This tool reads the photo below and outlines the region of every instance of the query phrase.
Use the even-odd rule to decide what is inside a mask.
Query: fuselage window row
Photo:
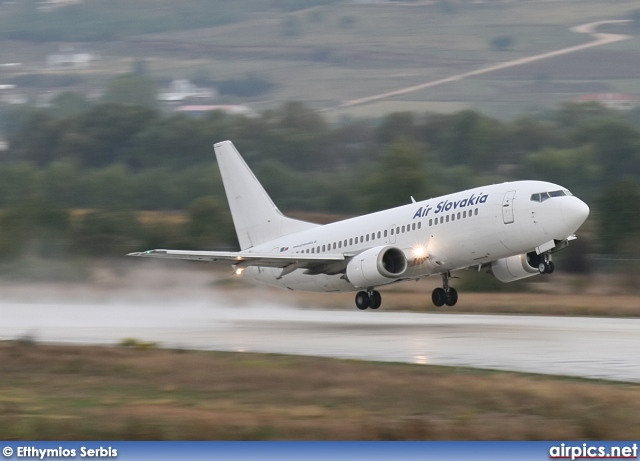
[[[298,251],[295,253],[322,253],[329,251],[348,247],[358,243],[358,237],[346,240],[332,243],[305,250]],[[421,222],[404,225],[401,227],[391,227],[390,235],[396,235],[402,233],[413,231],[421,229]],[[473,215],[477,216],[479,212],[478,207],[477,209],[456,213],[446,216],[446,222],[448,222],[472,217]],[[372,241],[376,240],[376,232],[359,237],[360,243]],[[429,227],[445,223],[445,217],[441,216],[438,223],[438,218],[433,219],[429,219]],[[385,232],[377,231],[377,239],[388,236],[388,232],[386,229]],[[561,193],[565,196],[565,191],[559,191],[555,193]],[[534,196],[542,194],[534,194],[531,199],[535,201]]]

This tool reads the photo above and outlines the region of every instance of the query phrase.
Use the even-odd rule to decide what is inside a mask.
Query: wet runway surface
[[[222,307],[220,303],[212,304],[187,301],[181,303],[142,304],[134,302],[65,304],[35,304],[0,302],[0,339],[13,339],[29,337],[42,342],[113,345],[126,338],[158,342],[161,347],[232,351],[262,352],[485,368],[640,382],[640,319],[622,319],[452,314],[426,314],[373,311],[336,311],[300,309],[268,305],[257,307]]]

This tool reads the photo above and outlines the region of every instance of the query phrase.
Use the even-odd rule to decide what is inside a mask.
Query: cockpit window
[[[572,196],[571,192],[568,190],[556,190],[558,191],[545,192],[533,194],[531,196],[531,201],[539,202],[543,202],[548,199],[551,198],[563,196]]]

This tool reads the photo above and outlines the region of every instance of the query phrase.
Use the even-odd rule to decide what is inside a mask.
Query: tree
[[[163,166],[182,168],[202,163],[209,163],[213,160],[212,149],[212,137],[214,133],[208,131],[205,123],[201,120],[191,119],[183,115],[166,118],[159,118],[148,124],[132,137],[132,145],[130,151],[130,164],[139,169],[152,167]]]
[[[640,194],[640,186],[637,181],[629,180],[613,184],[605,190],[599,202],[600,223],[600,236],[599,240],[602,246],[602,252],[615,252],[622,254],[628,253],[630,247],[637,246],[640,239]]]
[[[495,120],[470,110],[465,110],[447,118],[433,145],[437,149],[441,164],[454,165],[465,164],[473,167],[481,171],[487,171],[496,166],[500,160],[500,144],[502,133],[500,123]]]
[[[397,112],[385,116],[377,129],[377,137],[380,142],[385,143],[390,143],[400,138],[410,139],[414,137],[414,115],[410,112]]]
[[[130,210],[102,210],[92,211],[82,216],[75,230],[74,240],[76,248],[87,254],[94,256],[102,255],[121,256],[129,252],[139,250],[140,246],[141,228],[135,213]]]
[[[38,256],[49,256],[59,254],[62,242],[70,228],[70,216],[68,210],[61,208],[44,197],[35,197],[28,197],[6,209],[0,217],[0,254],[4,257],[17,257],[26,252],[34,253]]]
[[[607,183],[627,177],[640,175],[640,130],[636,129],[628,120],[615,118],[600,119],[581,124],[577,131],[576,137],[580,142],[592,145],[602,167]]]
[[[190,204],[188,208],[188,218],[187,231],[190,238],[196,245],[198,249],[210,249],[217,246],[224,245],[230,248],[237,247],[237,239],[227,204],[223,202],[220,198],[211,196],[205,196],[197,199]]]
[[[415,142],[404,138],[393,143],[384,154],[375,171],[364,183],[363,192],[366,209],[370,211],[374,211],[410,203],[410,197],[414,196],[418,200],[428,195],[424,164],[425,153],[423,147]]]
[[[502,35],[492,39],[490,43],[491,47],[494,51],[505,51],[513,47],[515,41],[513,37],[508,35]]]
[[[76,120],[69,132],[75,132],[74,136],[70,138],[63,137],[58,148],[60,157],[71,155],[79,160],[83,165],[92,167],[110,165],[114,163],[122,163],[135,166],[131,156],[131,149],[135,136],[155,121],[159,114],[150,109],[138,106],[127,106],[112,104],[100,104]]]
[[[525,159],[524,168],[528,179],[541,179],[560,184],[567,187],[576,193],[580,190],[580,196],[593,194],[593,185],[600,183],[602,171],[596,153],[592,147],[587,146],[573,148],[561,149],[549,147],[528,155]]]
[[[91,107],[91,103],[83,96],[74,92],[62,92],[54,97],[51,102],[51,106],[50,111],[55,118],[64,118],[78,115],[87,111]]]
[[[109,81],[103,100],[104,102],[128,105],[137,105],[155,109],[158,105],[157,98],[157,85],[153,80],[145,76],[132,73],[128,73],[114,78]]]

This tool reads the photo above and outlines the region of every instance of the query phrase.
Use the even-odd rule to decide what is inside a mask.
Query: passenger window
[[[384,232],[384,237],[386,238],[388,236],[388,232],[386,229]]]
[[[415,231],[416,229],[416,225],[414,222],[412,225],[412,230]]]
[[[402,233],[406,232],[405,231],[405,227],[403,224],[402,229]]]
[[[456,217],[455,218],[455,213],[451,215],[451,220],[454,221],[455,221]]]
[[[433,223],[433,221],[431,218],[429,221],[429,226],[431,227]]]
[[[381,233],[379,230],[377,234],[378,239],[382,238],[381,237]]]
[[[458,220],[461,219],[461,214],[462,213],[458,212],[457,217]]]
[[[360,236],[360,243],[363,243],[364,241],[364,237],[362,236]]]
[[[395,230],[392,226],[391,231],[391,235],[394,235],[394,230]]]
[[[463,218],[466,218],[466,213],[467,215],[466,209],[463,213]]]
[[[450,217],[448,214],[446,217],[446,222],[449,222],[450,218]]]
[[[443,224],[444,222],[444,218],[442,215],[440,218],[440,224]]]
[[[334,251],[336,248],[336,244],[334,241],[333,246]]]
[[[350,238],[349,241],[349,245],[352,246],[353,244],[353,238]]]
[[[371,235],[371,239],[372,241],[375,240],[375,233],[372,233]]]
[[[479,210],[476,208],[474,212],[474,213],[477,217]]]
[[[434,222],[434,226],[435,224],[437,227],[438,223],[438,218],[435,218]]]
[[[344,242],[344,246],[346,249],[347,245],[347,241],[345,238]]]
[[[421,222],[418,222],[418,229],[421,229]]]
[[[340,242],[342,241],[338,242],[338,247],[341,248],[342,248],[342,242]]]
[[[326,245],[323,245],[322,248],[322,252],[325,252],[326,250]]]
[[[318,246],[316,250],[317,253],[320,253],[320,246]]]
[[[366,240],[368,243],[369,239],[369,234],[366,234]]]

